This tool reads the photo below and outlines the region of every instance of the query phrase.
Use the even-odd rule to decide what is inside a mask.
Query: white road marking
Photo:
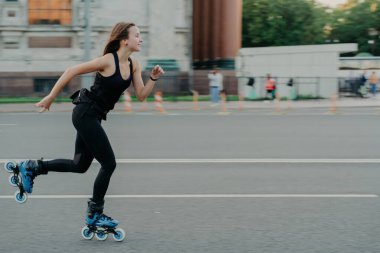
[[[379,196],[375,194],[179,194],[157,195],[107,195],[106,198],[378,198]],[[91,195],[29,195],[28,198],[35,199],[86,199],[91,197]],[[0,195],[0,199],[12,199],[15,197],[12,195]]]
[[[165,164],[170,163],[293,163],[297,164],[302,163],[321,163],[325,164],[336,163],[361,163],[359,164],[368,163],[380,163],[380,159],[117,159],[117,163],[161,163]]]
[[[196,163],[258,163],[277,163],[300,164],[362,164],[380,164],[380,159],[283,159],[270,158],[266,159],[116,159],[116,162],[120,164],[161,164],[184,163],[189,163],[187,164]],[[26,159],[0,159],[0,163],[4,163],[10,161],[20,161]],[[92,163],[98,163],[95,159]],[[43,159],[46,160],[52,160],[50,159]]]

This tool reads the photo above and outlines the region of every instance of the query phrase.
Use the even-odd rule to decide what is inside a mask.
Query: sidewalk
[[[380,107],[380,97],[374,98],[339,98],[336,102],[336,106],[339,110],[340,107]],[[332,107],[332,101],[328,99],[322,99],[318,100],[291,101],[290,106],[295,109],[298,108],[328,108]],[[28,103],[23,103],[21,104],[0,104],[0,113],[13,112],[38,112],[38,108],[35,107],[34,104]],[[243,110],[256,109],[271,109],[275,107],[276,102],[260,101],[242,101]],[[166,111],[177,110],[193,110],[193,102],[164,102],[163,105]],[[70,103],[54,103],[51,108],[51,111],[56,112],[70,112],[73,108],[74,105]],[[199,105],[200,110],[219,110],[219,107],[210,107],[211,102],[199,102],[198,107]],[[231,102],[227,102],[227,106],[229,110],[237,110],[241,104],[235,100]],[[132,106],[133,111],[141,111],[143,107],[143,104],[139,102],[134,102]],[[149,103],[146,103],[147,111],[155,111],[155,106],[153,102]],[[124,111],[124,103],[118,103],[115,107],[115,111]],[[287,108],[289,101],[280,101],[279,106],[282,108]]]

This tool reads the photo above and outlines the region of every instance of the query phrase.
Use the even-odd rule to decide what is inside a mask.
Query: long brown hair
[[[106,45],[103,52],[103,55],[113,52],[117,51],[120,47],[120,41],[124,39],[128,39],[129,35],[129,31],[128,31],[130,27],[135,26],[135,24],[133,23],[120,22],[115,25],[114,26],[111,32],[110,36]]]

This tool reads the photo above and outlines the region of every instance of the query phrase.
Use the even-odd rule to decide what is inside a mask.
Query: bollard
[[[198,101],[199,99],[199,93],[197,91],[193,90],[191,90],[191,91],[193,95],[193,110],[197,111],[200,110]]]
[[[218,113],[222,115],[227,115],[229,114],[227,106],[227,96],[225,92],[223,91],[222,90],[220,94],[221,102],[221,111]]]
[[[238,108],[239,110],[243,110],[244,108],[244,96],[241,92],[239,95],[239,101]]]
[[[124,97],[125,111],[129,113],[132,112],[132,103],[131,103],[132,101],[130,93],[127,91],[124,92]]]
[[[331,105],[329,111],[329,112],[334,114],[337,113],[337,95],[335,92],[331,97]]]
[[[156,111],[160,112],[161,113],[166,113],[165,108],[164,110],[163,103],[162,92],[160,91],[156,91],[155,96],[154,94],[155,104]]]

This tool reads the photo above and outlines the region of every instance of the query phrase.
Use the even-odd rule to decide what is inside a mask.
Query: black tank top
[[[130,77],[126,80],[123,79],[120,71],[119,62],[118,56],[116,52],[112,52],[115,62],[115,72],[113,75],[106,77],[102,76],[99,72],[97,72],[93,86],[90,87],[91,92],[96,98],[96,102],[102,109],[107,110],[112,110],[122,94],[130,85],[132,81],[133,77],[133,68],[132,59],[128,58],[130,65]]]

